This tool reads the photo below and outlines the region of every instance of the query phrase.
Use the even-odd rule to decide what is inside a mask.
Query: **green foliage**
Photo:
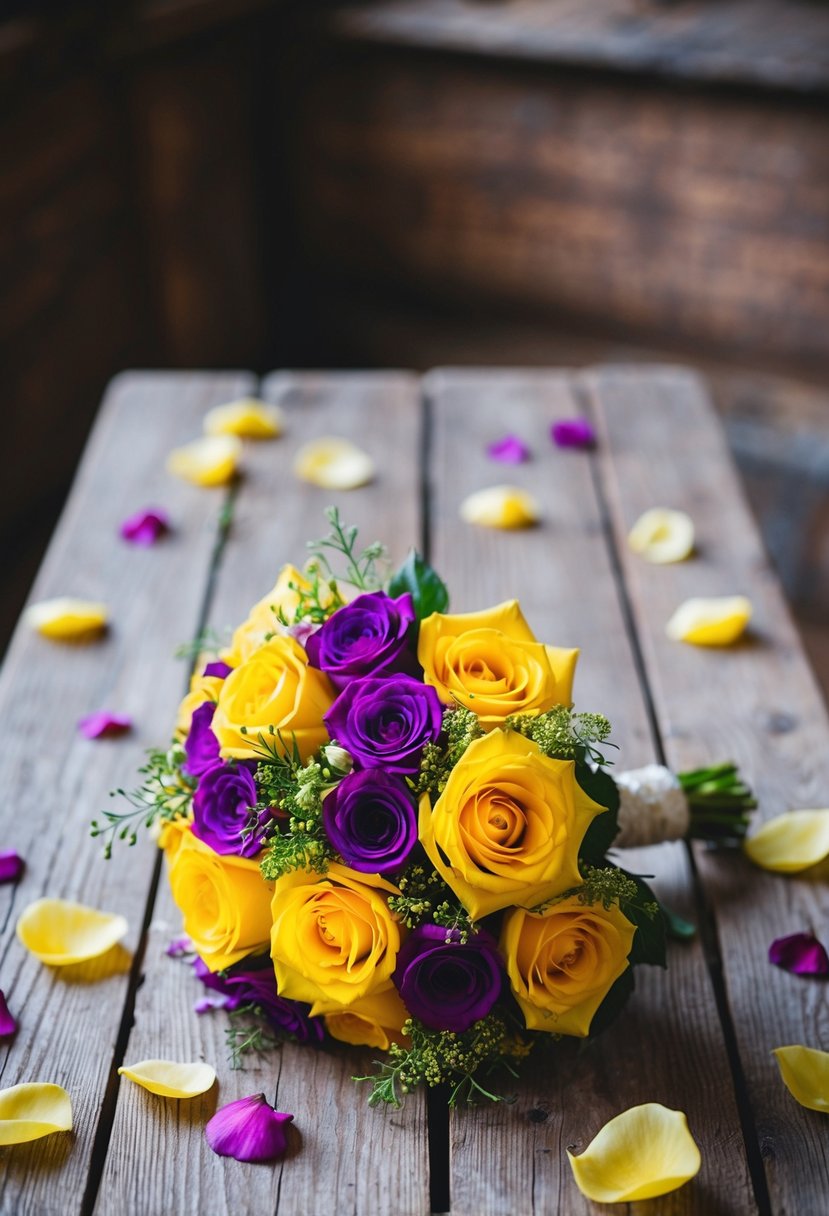
[[[603,715],[591,713],[574,713],[568,706],[558,705],[540,714],[523,714],[508,716],[505,721],[505,727],[514,730],[535,742],[546,756],[558,759],[572,759],[582,764],[589,758],[593,764],[603,764],[607,761],[593,744],[608,744],[611,727],[609,720]]]
[[[332,531],[325,537],[308,543],[308,549],[315,564],[332,578],[355,587],[361,591],[374,591],[380,589],[381,579],[377,568],[378,562],[386,558],[386,548],[379,542],[373,542],[361,550],[356,550],[358,527],[346,525],[341,521],[338,508],[329,506],[324,513]],[[344,571],[335,570],[331,560],[343,559],[345,566]]]
[[[126,841],[130,847],[136,845],[138,828],[150,829],[158,820],[172,821],[189,813],[196,780],[181,770],[187,756],[181,744],[175,740],[169,750],[152,749],[148,751],[146,763],[138,770],[144,779],[139,787],[131,791],[120,788],[110,792],[110,797],[120,797],[126,800],[131,809],[124,811],[104,810],[102,821],[92,820],[90,833],[93,838],[102,837],[104,842],[104,857],[109,860],[115,840]]]
[[[582,842],[580,855],[588,864],[596,865],[600,864],[611,847],[618,832],[619,793],[615,783],[610,776],[601,769],[592,769],[585,764],[576,764],[576,778],[580,786],[593,801],[607,808],[604,813],[596,815],[590,824]]]
[[[417,862],[410,865],[398,879],[397,884],[401,894],[397,896],[390,896],[388,900],[389,908],[407,928],[412,929],[425,921],[431,920],[433,910],[451,898],[451,893],[436,870]]]
[[[688,837],[716,843],[736,844],[745,837],[749,823],[749,812],[758,806],[751,790],[742,778],[735,763],[724,763],[718,765],[680,773],[678,779],[688,802],[691,818]]]
[[[253,1003],[247,1003],[227,1012],[230,1023],[226,1028],[225,1033],[231,1067],[235,1070],[245,1067],[243,1061],[245,1056],[254,1055],[259,1058],[280,1046],[291,1037],[287,1035],[279,1036],[273,1031],[261,1007]]]
[[[408,592],[412,595],[416,618],[419,622],[434,612],[445,613],[449,605],[449,596],[447,588],[434,569],[424,561],[414,549],[410,549],[405,562],[393,573],[386,586],[388,594],[396,597]]]
[[[530,1043],[516,1037],[501,1014],[491,1013],[463,1033],[432,1031],[413,1018],[404,1023],[403,1033],[410,1037],[410,1046],[391,1044],[386,1061],[377,1062],[378,1073],[352,1079],[371,1083],[369,1106],[385,1103],[397,1107],[402,1106],[402,1098],[420,1083],[433,1087],[446,1084],[451,1087],[447,1105],[454,1107],[461,1102],[472,1104],[479,1100],[500,1101],[504,1099],[484,1086],[480,1078],[500,1068],[517,1076],[509,1057],[520,1058],[529,1052]]]
[[[459,706],[446,709],[443,716],[443,728],[444,744],[428,743],[423,750],[419,774],[414,784],[414,792],[418,797],[428,792],[433,800],[437,799],[444,789],[452,770],[471,743],[485,734],[476,714],[472,711]]]

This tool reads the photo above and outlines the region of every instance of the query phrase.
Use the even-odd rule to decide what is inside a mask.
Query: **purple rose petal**
[[[338,610],[316,631],[305,639],[305,647],[311,665],[324,671],[337,689],[342,690],[352,681],[361,677],[396,673],[415,676],[419,670],[411,643],[410,628],[415,618],[412,596],[407,592],[395,599],[382,592],[362,594]]]
[[[219,1155],[232,1157],[239,1161],[254,1162],[274,1160],[283,1157],[287,1149],[287,1124],[292,1121],[294,1116],[276,1111],[266,1100],[265,1095],[262,1093],[234,1101],[220,1108],[205,1126],[205,1137],[212,1150]]]
[[[226,998],[224,1007],[230,1012],[244,1005],[254,1005],[259,1009],[275,1031],[299,1043],[320,1044],[324,1036],[324,1023],[321,1017],[310,1018],[308,1005],[278,995],[275,976],[269,957],[264,956],[264,965],[256,968],[247,964],[222,975],[210,971],[202,959],[197,957],[193,963],[196,975],[209,990]]]
[[[443,707],[433,687],[406,676],[395,675],[376,678],[355,679],[344,688],[324,718],[330,736],[350,753],[357,768],[381,768],[388,772],[405,774],[418,772],[423,746],[437,739],[442,729]]]
[[[18,1024],[16,1020],[9,1011],[4,993],[0,989],[0,1039],[9,1037],[15,1034],[18,1028]]]
[[[204,677],[215,677],[224,679],[230,674],[233,669],[230,665],[222,661],[216,661],[208,663],[205,667],[203,673]]]
[[[79,719],[78,728],[87,739],[105,738],[116,737],[132,729],[133,724],[131,719],[126,715],[116,714],[106,711],[98,711]]]
[[[211,726],[216,707],[214,702],[206,701],[193,712],[190,728],[184,747],[187,758],[182,770],[194,777],[199,778],[210,769],[221,763],[219,741],[212,731]]]
[[[148,547],[152,545],[161,537],[170,531],[170,523],[169,518],[163,510],[150,508],[138,512],[123,521],[119,529],[121,538],[140,547]]]
[[[394,874],[404,869],[418,840],[417,806],[414,796],[403,778],[379,769],[368,769],[348,774],[323,800],[323,824],[328,837],[349,868],[368,873]]]
[[[222,1009],[228,1007],[229,1001],[229,997],[216,993],[218,994],[206,995],[194,1002],[193,1006],[194,1012],[198,1015],[217,1009]]]
[[[495,461],[512,464],[522,463],[528,460],[531,454],[530,450],[519,437],[510,434],[489,445],[486,450],[489,458]]]
[[[829,974],[829,957],[825,948],[815,936],[809,933],[797,933],[774,940],[769,949],[769,961],[791,973],[801,975],[824,976]]]
[[[255,765],[242,762],[232,765],[219,762],[202,773],[193,800],[193,834],[216,852],[223,855],[232,854],[249,858],[255,856],[262,848],[262,838],[256,830],[243,838],[242,833],[257,802],[257,789],[253,773]]]
[[[594,447],[596,442],[595,430],[586,418],[562,419],[553,423],[551,429],[551,437],[556,446],[563,448],[575,448],[588,449]]]
[[[189,937],[183,936],[171,940],[164,953],[171,958],[179,958],[184,957],[194,952],[193,944]]]
[[[24,867],[24,862],[21,856],[14,850],[0,852],[0,883],[12,882],[17,880],[20,876]]]
[[[495,940],[485,930],[480,930],[465,943],[461,943],[458,931],[427,923],[419,926],[411,932],[398,953],[393,981],[409,1012],[430,1029],[460,1033],[487,1015],[501,995],[503,984],[503,967]]]

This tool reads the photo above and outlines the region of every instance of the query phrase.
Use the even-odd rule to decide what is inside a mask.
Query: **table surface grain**
[[[576,1216],[600,1210],[576,1190],[564,1150],[581,1151],[607,1119],[636,1103],[653,1100],[685,1111],[704,1160],[698,1178],[671,1195],[624,1209],[662,1216],[825,1212],[829,1193],[825,1117],[797,1106],[779,1079],[771,1049],[790,1042],[829,1048],[826,988],[770,967],[766,949],[775,936],[823,927],[829,906],[825,872],[784,879],[755,870],[741,855],[676,844],[626,853],[627,867],[652,875],[660,896],[700,927],[693,942],[669,945],[669,970],[638,968],[636,992],[616,1024],[590,1046],[570,1041],[530,1067],[512,1102],[451,1112],[418,1093],[400,1111],[370,1110],[351,1076],[370,1067],[371,1053],[346,1048],[318,1051],[289,1046],[236,1072],[227,1061],[223,1013],[194,1015],[198,986],[186,965],[164,954],[180,925],[152,842],[118,848],[106,863],[88,829],[114,787],[131,784],[145,748],[165,742],[188,674],[173,650],[208,625],[220,632],[242,619],[284,562],[302,560],[306,542],[326,531],[322,511],[333,500],[366,539],[382,538],[397,562],[414,543],[447,578],[456,612],[517,596],[539,638],[582,648],[574,700],[611,717],[624,768],[661,759],[679,769],[729,757],[737,760],[760,797],[759,819],[796,807],[825,805],[829,781],[829,727],[825,708],[740,490],[712,407],[701,382],[680,368],[623,368],[579,372],[437,370],[420,379],[404,372],[272,374],[260,382],[249,373],[126,373],[113,381],[31,599],[68,594],[107,601],[112,629],[94,646],[58,646],[19,626],[0,676],[0,847],[18,849],[28,864],[20,882],[0,888],[0,985],[21,1024],[16,1038],[0,1047],[0,1086],[35,1080],[61,1083],[73,1097],[75,1131],[0,1151],[0,1211],[35,1216],[272,1212],[280,1216],[424,1216],[432,1210],[463,1216]],[[233,489],[199,490],[164,473],[168,449],[198,434],[208,407],[255,391],[287,413],[286,436],[275,442],[246,445],[243,477]],[[105,968],[48,969],[24,952],[13,931],[22,907],[46,894],[123,912],[131,925],[122,955]],[[256,1168],[213,1156],[202,1129],[218,1103],[259,1091],[296,1116],[297,1141],[285,1162]],[[725,652],[669,643],[663,625],[677,603],[692,594],[749,594],[756,610],[749,638]],[[339,495],[299,483],[290,472],[296,449],[311,437],[349,435],[375,457],[379,475],[369,487]],[[686,509],[696,521],[698,544],[693,560],[669,568],[646,565],[625,548],[626,531],[641,511],[657,503]],[[218,1091],[190,1102],[168,1102],[118,1079],[119,1064],[153,1056],[209,1060],[218,1070]],[[507,479],[530,489],[543,507],[541,526],[518,534],[475,529],[459,522],[458,504],[471,491]],[[134,549],[117,538],[120,519],[150,503],[169,510],[176,530],[151,550]],[[122,739],[89,742],[77,734],[76,719],[103,706],[131,714],[137,727]],[[553,419],[587,414],[600,437],[592,453],[556,450],[548,437]],[[505,469],[486,460],[486,444],[517,432],[534,450],[530,463]]]

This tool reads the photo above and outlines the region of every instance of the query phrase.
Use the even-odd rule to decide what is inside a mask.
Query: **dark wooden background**
[[[548,365],[667,357],[697,365],[709,376],[769,546],[818,658],[829,646],[820,624],[829,603],[827,532],[829,466],[829,4],[797,0],[382,0],[357,5],[246,0],[142,0],[116,5],[19,2],[0,21],[0,360],[3,370],[4,474],[0,481],[0,543],[6,592],[0,605],[2,647],[63,500],[105,382],[123,367],[430,366],[441,363]]]

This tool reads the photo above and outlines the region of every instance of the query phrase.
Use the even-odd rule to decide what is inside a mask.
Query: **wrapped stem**
[[[716,843],[739,841],[745,836],[749,821],[749,812],[758,806],[751,790],[742,778],[736,764],[729,762],[677,774],[678,780],[689,806],[690,820],[687,838],[705,840]]]
[[[614,844],[620,847],[636,847],[680,839],[700,839],[715,843],[733,843],[745,837],[748,824],[748,814],[757,804],[750,789],[742,779],[735,764],[724,763],[675,775],[662,765],[651,765],[615,776],[620,796],[618,820],[619,832]]]

